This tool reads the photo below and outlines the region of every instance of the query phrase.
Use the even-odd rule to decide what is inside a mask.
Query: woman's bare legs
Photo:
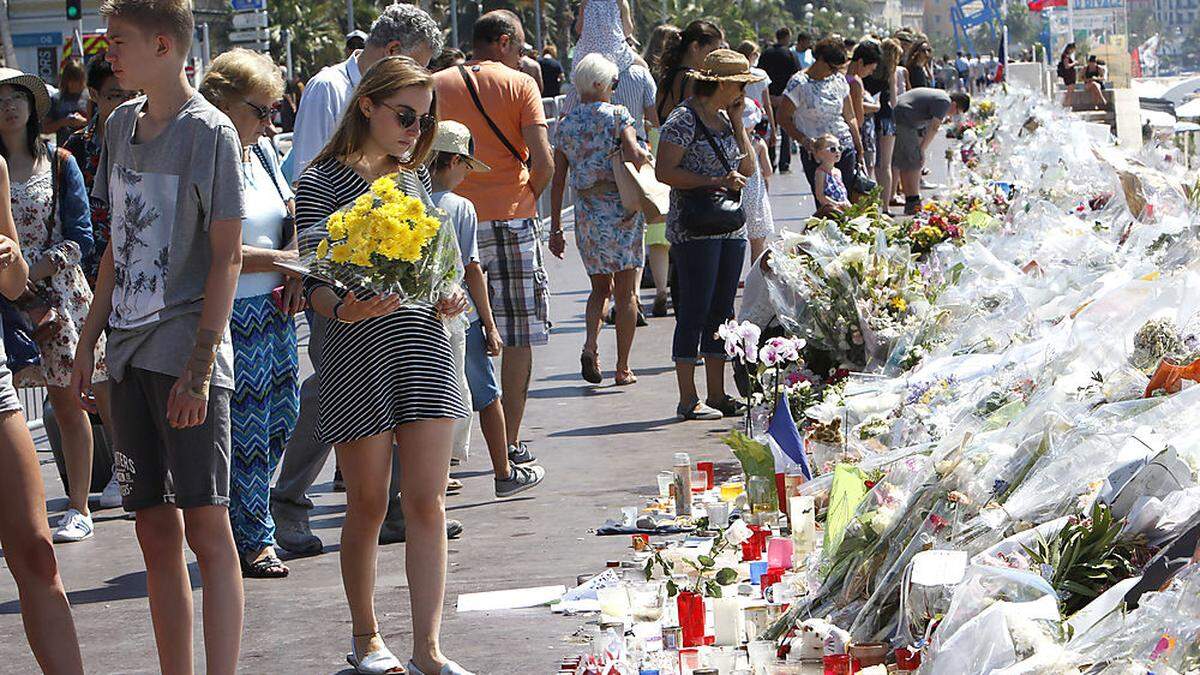
[[[347,508],[341,536],[340,562],[343,584],[351,615],[356,654],[363,655],[384,647],[374,607],[374,598],[379,532],[387,511],[393,451],[393,434],[384,433],[334,446],[346,486]],[[441,471],[440,482],[443,492],[448,475],[450,439],[448,434],[446,443],[447,459]],[[411,533],[411,521],[408,526]]]
[[[440,650],[439,638],[447,568],[447,538],[444,500],[455,421],[448,419],[435,419],[404,424],[396,430],[397,458],[401,465],[401,502],[407,525],[407,541],[405,555],[406,571],[410,595],[413,637],[413,662],[422,672],[437,673],[447,660]]]
[[[651,270],[656,290],[655,302],[664,307],[669,294],[668,282],[669,276],[669,255],[670,247],[666,245],[650,245],[649,249],[648,260]]]
[[[88,500],[91,485],[93,456],[93,440],[91,424],[88,415],[82,408],[70,389],[66,387],[47,387],[48,398],[54,410],[55,417],[61,432],[62,451],[69,485],[68,496],[70,506],[85,515],[89,515]]]
[[[617,358],[616,367],[617,373],[630,372],[629,359],[636,329],[638,304],[638,290],[641,268],[634,268],[619,271],[612,275],[616,317]]]
[[[598,350],[598,336],[601,329],[602,318],[608,298],[612,295],[613,275],[609,274],[596,274],[589,277],[591,284],[591,291],[587,300],[585,316],[585,341],[583,351],[594,355]]]
[[[895,136],[880,136],[877,140],[878,157],[875,169],[877,183],[882,187],[881,200],[885,212],[891,197],[887,193],[888,187],[893,184],[892,160],[895,140]]]
[[[75,628],[66,594],[58,570],[47,522],[44,487],[37,461],[35,448],[22,414],[18,411],[0,413],[0,546],[17,586],[24,629],[32,651],[41,669],[48,673],[84,673]]]

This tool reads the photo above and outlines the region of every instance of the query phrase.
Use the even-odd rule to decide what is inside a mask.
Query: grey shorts
[[[115,430],[114,464],[125,510],[134,511],[164,504],[172,504],[179,508],[229,504],[231,445],[230,391],[219,387],[211,387],[206,420],[202,425],[184,429],[173,428],[167,422],[167,404],[170,391],[178,378],[130,366],[121,380],[112,382],[112,408]]]
[[[924,162],[923,152],[921,146],[923,130],[901,123],[897,122],[892,162],[894,167],[901,171],[910,171],[922,169]]]

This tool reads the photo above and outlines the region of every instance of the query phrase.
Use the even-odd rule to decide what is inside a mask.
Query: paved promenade
[[[549,346],[536,349],[532,388],[523,436],[549,474],[542,486],[510,500],[493,499],[491,473],[477,426],[472,458],[454,474],[465,482],[465,490],[447,500],[449,515],[465,523],[465,536],[452,542],[442,641],[446,654],[480,673],[550,673],[560,657],[579,651],[569,638],[585,619],[552,615],[546,608],[459,614],[454,608],[460,593],[573,583],[577,574],[601,570],[606,560],[621,558],[629,539],[595,537],[593,529],[655,489],[655,473],[669,467],[673,452],[686,450],[696,459],[733,460],[718,439],[731,426],[724,422],[676,422],[674,376],[669,357],[674,318],[650,319],[650,327],[638,329],[632,364],[641,381],[629,388],[612,387],[615,338],[612,328],[603,330],[600,349],[605,384],[591,387],[580,378],[578,358],[584,334],[582,317],[589,286],[570,234],[567,260],[551,259],[553,335]],[[314,531],[326,541],[322,556],[290,560],[291,576],[285,580],[247,580],[242,673],[348,673],[344,660],[351,632],[339,574],[338,537],[344,513],[344,496],[331,491],[332,461],[314,488]],[[119,509],[96,512],[97,535],[89,541],[55,547],[74,610],[88,673],[157,673],[142,564],[131,521]],[[404,543],[381,548],[377,600],[382,632],[392,649],[406,661],[410,638],[404,560]],[[0,575],[0,673],[32,673],[37,671],[23,636],[15,587],[8,573]],[[770,181],[777,228],[797,228],[812,210],[811,196],[802,175],[794,173]],[[43,473],[54,521],[66,504],[48,449],[41,438]],[[198,659],[202,658],[199,603],[195,621]],[[193,584],[199,588],[198,570],[190,555]]]

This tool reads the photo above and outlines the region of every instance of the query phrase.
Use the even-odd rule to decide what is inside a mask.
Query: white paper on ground
[[[607,567],[604,571],[594,576],[575,588],[568,591],[562,597],[562,602],[568,602],[588,599],[597,600],[597,589],[615,586],[622,583],[615,570]]]
[[[558,601],[567,589],[562,585],[548,586],[485,592],[459,595],[457,603],[457,612],[528,608],[544,605]]]

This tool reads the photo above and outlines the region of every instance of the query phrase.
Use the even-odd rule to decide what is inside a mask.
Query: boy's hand
[[[504,345],[503,340],[497,328],[493,325],[485,330],[485,345],[488,355],[494,357],[500,355]]]
[[[92,388],[91,381],[93,376],[95,361],[93,349],[83,349],[80,343],[75,356],[70,385],[72,395],[79,403],[81,408],[89,412],[96,412],[87,405],[88,395]],[[95,407],[93,398],[91,408]]]
[[[193,391],[192,381],[194,377],[190,372],[186,372],[176,381],[169,394],[167,412],[167,421],[174,428],[180,429],[198,426],[206,421],[208,398],[200,398]]]
[[[566,244],[565,237],[563,230],[558,229],[551,232],[549,240],[549,249],[554,256],[560,259],[564,258]]]

